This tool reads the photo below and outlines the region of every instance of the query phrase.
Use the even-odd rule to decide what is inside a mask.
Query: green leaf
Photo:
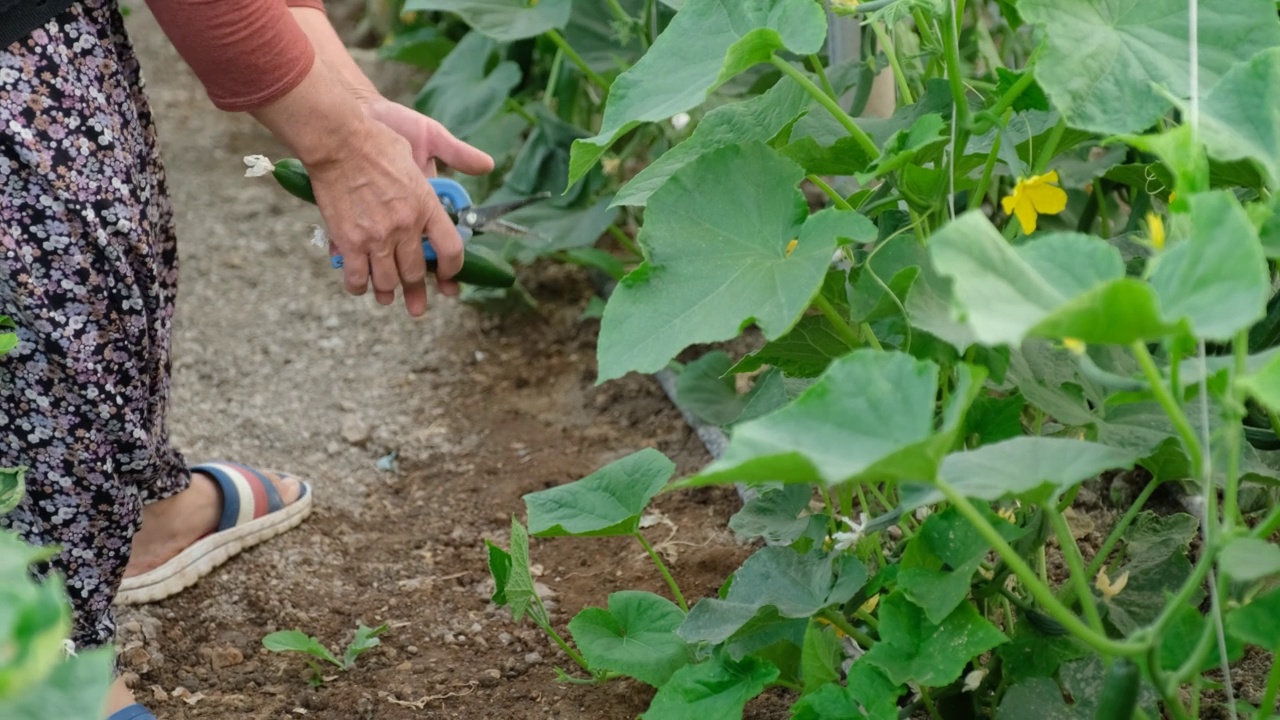
[[[504,191],[518,197],[526,197],[542,192],[552,193],[552,199],[540,205],[563,208],[578,204],[581,200],[589,199],[589,193],[602,183],[602,173],[595,173],[573,184],[569,183],[567,166],[570,149],[573,141],[584,136],[584,131],[562,120],[544,105],[538,103],[526,108],[538,121],[525,141],[504,181]],[[488,202],[502,202],[498,199],[491,198]],[[608,213],[611,218],[617,213]]]
[[[645,263],[625,278],[609,300],[599,340],[599,381],[623,376],[627,371],[652,372],[660,369],[682,349],[693,344],[736,338],[745,323],[752,320],[769,340],[779,338],[791,329],[821,286],[839,236],[857,235],[866,219],[856,213],[829,209],[809,217],[803,195],[796,187],[804,171],[765,146],[754,144],[721,148],[680,169],[651,199],[639,240],[646,253]],[[771,178],[769,184],[756,182],[761,177]]]
[[[1033,80],[1031,85],[1022,91],[1011,107],[1014,111],[1019,112],[1028,110],[1049,111],[1050,107],[1048,99],[1043,89]],[[1002,97],[1014,87],[1027,73],[1014,71],[1003,68],[997,68],[996,71],[998,80],[997,87],[993,94],[997,97]]]
[[[980,211],[972,211],[943,227],[929,239],[935,270],[951,280],[955,300],[963,307],[966,321],[979,342],[988,345],[1018,345],[1029,335],[1075,338],[1090,343],[1128,343],[1138,339],[1163,336],[1168,328],[1160,321],[1151,290],[1141,282],[1127,278],[1119,251],[1099,238],[1076,233],[1049,233],[1019,246],[1010,246]]]
[[[969,594],[972,578],[991,547],[970,523],[953,507],[940,512],[930,515],[914,537],[910,540],[902,556],[898,578],[898,586],[905,596],[921,608],[931,624],[941,624]],[[996,520],[995,524],[1008,539],[1017,535],[1016,529],[1002,520]]]
[[[1178,98],[1190,97],[1190,50],[1188,13],[1184,0],[1085,0],[1071,4],[1051,0],[1021,0],[1017,7],[1024,19],[1045,29],[1047,45],[1034,70],[1038,80],[1073,127],[1104,133],[1124,133],[1146,130],[1170,109],[1170,103],[1156,85]],[[1275,5],[1269,0],[1202,0],[1199,5],[1198,59],[1201,95],[1207,93],[1239,59],[1280,44],[1280,25],[1276,24]]]
[[[1127,572],[1129,576],[1126,586],[1117,596],[1103,602],[1107,610],[1106,618],[1122,632],[1129,634],[1153,621],[1161,612],[1169,595],[1176,594],[1191,571],[1191,564],[1188,558],[1190,543],[1199,525],[1195,518],[1184,513],[1162,516],[1144,510],[1125,534],[1124,563],[1117,569],[1108,571],[1108,575],[1114,580]],[[1204,593],[1198,590],[1192,598],[1192,604],[1199,603]]]
[[[834,683],[824,685],[816,691],[803,697],[791,708],[793,720],[898,720],[897,698],[903,693],[903,688],[895,685],[875,666],[866,661],[865,657],[855,662],[849,669],[847,683],[844,687]]]
[[[610,200],[607,196],[586,207],[567,209],[544,203],[535,204],[508,215],[504,219],[530,228],[535,234],[530,238],[512,238],[504,254],[514,262],[522,264],[532,264],[536,259],[563,251],[580,260],[584,257],[582,253],[590,250],[617,218],[618,211],[610,208]],[[485,204],[502,202],[506,199],[515,199],[514,193],[509,196],[504,190],[487,200]],[[625,273],[621,262],[614,259],[610,268],[619,278]]]
[[[1231,610],[1227,615],[1227,627],[1230,634],[1243,641],[1273,652],[1280,650],[1280,588],[1253,600],[1244,606]]]
[[[1024,397],[1016,392],[1007,396],[987,395],[979,397],[970,410],[966,417],[964,437],[976,439],[974,446],[986,445],[1023,435],[1022,415],[1027,403]]]
[[[575,642],[592,669],[622,673],[655,687],[661,687],[675,671],[690,662],[693,654],[690,646],[674,633],[686,616],[679,608],[666,599],[651,593],[636,591],[622,591],[611,594],[608,599],[608,610],[588,606],[568,623]]]
[[[735,661],[722,657],[715,658],[695,665],[687,665],[676,671],[669,681],[658,690],[645,714],[640,717],[644,720],[707,720],[711,718],[725,718],[740,717],[747,702],[760,693],[779,676],[779,669],[770,662],[750,657]]]
[[[675,464],[659,451],[648,448],[615,461],[577,482],[527,494],[523,497],[528,511],[529,532],[537,537],[627,535],[638,531],[640,517],[649,502],[662,488],[675,471]]]
[[[852,556],[844,554],[831,554],[815,551],[802,555],[788,547],[767,545],[747,559],[734,575],[734,581],[725,599],[729,602],[761,607],[767,605],[775,606],[784,618],[806,618],[831,605],[847,601],[864,586],[867,578],[866,568]],[[710,600],[702,600],[690,614],[690,624],[700,605]]]
[[[786,403],[787,397],[780,378],[769,375],[761,376],[746,393],[738,394],[732,368],[734,364],[727,354],[717,349],[684,366],[677,379],[677,401],[679,405],[707,423],[723,427],[755,418]]]
[[[1163,629],[1160,637],[1159,654],[1159,661],[1163,669],[1170,672],[1177,670],[1191,657],[1195,654],[1196,648],[1204,634],[1206,623],[1217,623],[1216,619],[1205,616],[1195,607],[1184,603],[1175,610],[1171,620]],[[1221,667],[1221,660],[1218,643],[1212,642],[1208,653],[1194,671],[1201,673]],[[1242,658],[1245,645],[1237,638],[1228,633],[1225,640],[1229,662],[1233,664]]]
[[[802,55],[817,52],[824,43],[826,32],[825,12],[811,0],[745,0],[729,3],[718,0],[689,0],[639,61],[613,81],[599,135],[574,143],[570,180],[583,176],[619,137],[640,122],[661,121],[700,105],[713,89],[757,63],[767,61],[776,50],[787,49]]]
[[[491,596],[491,601],[500,607],[508,604],[508,599],[506,595],[506,589],[510,580],[513,567],[512,555],[490,541],[486,539],[489,572],[495,581],[495,589]]]
[[[851,316],[858,322],[870,322],[891,317],[902,317],[909,291],[928,262],[928,250],[918,238],[908,235],[898,235],[888,239],[874,251],[860,267],[856,278],[851,284],[847,293]]]
[[[803,681],[803,693],[810,693],[825,685],[838,681],[841,677],[840,666],[844,658],[843,643],[832,627],[811,619],[806,629],[801,658],[801,677]]]
[[[474,31],[464,37],[432,76],[414,101],[415,108],[438,121],[458,137],[464,139],[481,128],[502,109],[509,93],[521,82],[522,72],[517,64],[506,59],[488,69],[489,59],[497,53],[497,43]]]
[[[428,26],[415,29],[405,33],[391,36],[390,42],[378,48],[378,58],[405,63],[429,71],[436,71],[444,59],[455,48],[455,43],[434,26]]]
[[[285,630],[268,634],[262,640],[263,646],[268,650],[274,652],[300,652],[317,659],[326,661],[340,668],[344,667],[342,662],[322,643],[317,639],[298,630]]]
[[[804,316],[787,334],[767,344],[759,350],[746,356],[726,371],[730,373],[741,373],[752,372],[766,365],[777,368],[791,377],[812,378],[821,375],[833,360],[849,352],[851,348],[840,336],[833,322],[824,315]]]
[[[866,660],[882,670],[896,684],[901,685],[912,682],[922,686],[941,687],[949,684],[957,679],[971,659],[1007,641],[1003,633],[979,614],[970,603],[961,604],[941,623],[930,623],[923,610],[911,602],[900,592],[894,592],[880,602],[879,611],[881,640],[867,652]]]
[[[25,493],[24,478],[26,467],[0,468],[0,517],[15,509],[23,498]]]
[[[1033,503],[1044,502],[1107,470],[1132,467],[1140,457],[1136,452],[1092,442],[1050,437],[1020,437],[949,455],[942,461],[939,476],[967,498],[992,501],[1010,499]],[[945,499],[940,491],[916,485],[903,488],[903,505],[909,509],[938,503]]]
[[[569,21],[572,7],[572,0],[540,0],[533,2],[526,0],[406,0],[404,8],[407,12],[417,10],[453,12],[459,15],[470,26],[499,42],[509,42],[537,36],[554,29],[564,28]]]
[[[1046,677],[1033,677],[1010,687],[1002,700],[995,716],[996,720],[1023,720],[1027,718],[1035,718],[1039,720],[1093,720],[1093,713],[1082,707],[1066,705],[1062,691],[1054,680]]]
[[[24,686],[15,696],[0,692],[0,716],[8,720],[47,720],[54,717],[63,720],[98,720],[110,686],[114,678],[114,652],[108,647],[78,653],[75,657],[57,663],[41,682]]]
[[[0,356],[4,355],[17,347],[18,341],[17,334],[12,331],[16,330],[16,325],[8,316],[0,315]]]
[[[529,567],[528,535],[526,529],[513,516],[511,531],[511,552],[507,553],[486,539],[490,571],[495,581],[495,590],[492,596],[492,601],[499,606],[508,605],[514,620],[518,623],[527,612],[533,611],[536,590]]]
[[[1231,68],[1201,103],[1201,136],[1206,144],[1211,155],[1220,160],[1251,160],[1264,170],[1271,187],[1275,188],[1280,180],[1280,107],[1274,102],[1265,101],[1280,83],[1280,48],[1270,48]]]
[[[788,78],[783,78],[765,93],[741,102],[720,106],[707,113],[689,138],[662,155],[630,180],[618,193],[612,205],[644,206],[655,191],[661,187],[676,172],[703,155],[725,146],[755,142],[768,142],[808,108],[810,98],[800,85]]]
[[[730,518],[728,526],[744,539],[764,538],[768,544],[788,545],[802,535],[807,527],[811,516],[804,512],[813,496],[812,488],[805,485],[791,484],[763,492],[745,503],[741,509]]]
[[[1063,663],[1090,655],[1090,649],[1069,635],[1047,635],[1028,622],[1018,622],[1010,642],[999,647],[996,652],[1001,660],[1002,671],[1011,683],[1018,683],[1029,678],[1038,677],[1049,678],[1054,676]]]
[[[353,667],[359,656],[381,644],[379,637],[389,631],[389,626],[385,623],[375,628],[371,628],[362,624],[358,627],[352,642],[347,647],[344,654],[342,667],[349,669]]]
[[[1163,315],[1170,321],[1187,319],[1198,337],[1213,340],[1228,340],[1263,317],[1270,294],[1269,272],[1257,233],[1239,202],[1227,191],[1199,194],[1189,197],[1192,224],[1190,237],[1157,256],[1150,283],[1159,297]]]
[[[681,487],[735,481],[839,484],[863,477],[892,478],[933,477],[936,458],[923,451],[934,437],[933,420],[938,370],[935,364],[899,353],[861,350],[834,361],[823,377],[789,405],[769,415],[738,426],[724,455],[702,472],[678,483]]]
[[[1280,573],[1280,547],[1264,540],[1250,537],[1241,537],[1233,540],[1222,550],[1219,559],[1221,569],[1232,579],[1239,582],[1252,582],[1273,576]]]

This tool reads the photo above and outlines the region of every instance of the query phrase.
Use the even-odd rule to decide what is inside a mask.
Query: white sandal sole
[[[305,492],[297,499],[280,509],[246,523],[202,538],[162,565],[148,572],[123,580],[112,604],[121,606],[152,603],[172,596],[188,588],[235,555],[297,526],[309,515],[312,508],[313,493],[310,485],[300,480]]]

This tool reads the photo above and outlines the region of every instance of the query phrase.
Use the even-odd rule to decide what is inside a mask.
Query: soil
[[[523,518],[522,494],[578,479],[612,460],[648,446],[669,454],[686,474],[710,459],[653,378],[635,376],[596,387],[594,357],[596,323],[579,318],[593,291],[579,271],[552,266],[527,268],[521,276],[540,303],[537,313],[497,318],[442,298],[424,320],[345,294],[323,251],[308,244],[318,214],[265,180],[244,179],[242,156],[286,154],[251,118],[216,112],[140,3],[132,9],[129,24],[146,70],[180,224],[182,280],[176,325],[172,433],[190,461],[223,458],[291,471],[313,482],[317,509],[303,526],[235,558],[187,591],[159,604],[120,609],[119,651],[139,699],[164,720],[195,718],[633,718],[644,711],[654,691],[630,680],[589,687],[557,681],[556,667],[570,669],[569,659],[529,624],[516,624],[491,602],[484,539],[506,546],[512,515]],[[654,505],[662,520],[645,532],[663,553],[690,602],[711,594],[753,549],[736,541],[725,523],[741,502],[731,488],[662,496]],[[604,605],[610,592],[629,588],[668,591],[634,540],[533,540],[531,553],[559,629],[583,606]],[[267,653],[260,638],[276,629],[301,629],[340,652],[359,624],[391,626],[381,645],[361,657],[352,671],[333,673],[315,690],[302,657]],[[779,690],[752,702],[748,718],[786,718],[789,698]],[[378,460],[396,452],[394,470],[379,470]]]

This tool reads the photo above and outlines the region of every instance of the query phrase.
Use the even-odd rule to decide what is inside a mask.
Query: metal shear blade
[[[532,229],[501,219],[505,215],[551,197],[551,193],[543,192],[520,200],[481,207],[467,208],[458,213],[458,227],[470,229],[473,234],[494,233],[523,237],[533,235]]]

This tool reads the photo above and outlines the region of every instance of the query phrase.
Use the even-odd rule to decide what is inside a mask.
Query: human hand
[[[403,286],[405,307],[411,316],[419,317],[427,311],[426,266],[421,247],[422,234],[428,235],[438,256],[436,284],[445,295],[455,295],[459,287],[449,279],[462,267],[463,240],[413,159],[411,144],[381,122],[366,120],[345,136],[340,149],[308,167],[316,200],[332,243],[332,251],[344,255],[344,283],[348,292],[361,296],[372,283],[377,301],[385,306],[394,302],[396,286]]]
[[[436,176],[436,158],[464,174],[481,175],[491,172],[495,163],[491,156],[453,136],[442,124],[408,107],[388,100],[379,94],[362,101],[366,116],[387,126],[409,142],[413,152],[413,158],[426,177]]]

